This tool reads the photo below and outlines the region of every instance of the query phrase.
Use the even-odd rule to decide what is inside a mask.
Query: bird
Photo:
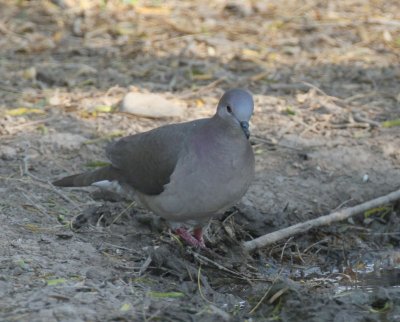
[[[255,175],[255,160],[253,150],[249,140],[250,134],[249,123],[253,113],[254,105],[252,94],[245,89],[236,88],[226,91],[220,99],[213,117],[186,122],[166,125],[144,132],[124,137],[110,144],[106,149],[106,155],[110,162],[109,165],[87,172],[68,176],[53,182],[53,186],[70,187],[95,186],[118,193],[123,196],[140,202],[145,208],[167,220],[175,233],[191,246],[206,248],[203,236],[203,228],[209,219],[222,214],[240,200],[247,191]]]

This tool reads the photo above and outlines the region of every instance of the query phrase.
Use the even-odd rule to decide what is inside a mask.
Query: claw
[[[194,227],[193,234],[194,238],[200,243],[200,247],[205,249],[206,248],[207,248],[204,241],[202,229],[201,227],[196,227],[195,229]]]
[[[202,228],[195,228],[193,231],[193,235],[185,228],[184,227],[180,227],[175,230],[175,233],[191,246],[198,248],[206,249],[207,248],[204,242],[204,240],[202,234]]]

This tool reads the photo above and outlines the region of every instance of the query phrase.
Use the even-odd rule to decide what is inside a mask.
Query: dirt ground
[[[396,204],[374,209],[344,222],[296,236],[251,254],[244,252],[240,243],[269,232],[389,193],[400,187],[400,8],[397,0],[290,1],[134,1],[24,0],[0,2],[0,221],[0,321],[250,321],[400,321],[400,207]],[[57,189],[50,182],[65,175],[87,170],[106,162],[104,148],[109,141],[124,135],[141,132],[164,124],[211,116],[224,89],[243,86],[254,93],[256,107],[251,126],[253,147],[256,155],[256,179],[243,200],[233,209],[207,227],[206,240],[209,250],[195,250],[181,243],[160,219],[128,201],[106,202],[94,188]],[[130,91],[155,94],[185,108],[176,118],[147,118],[119,112],[120,101]]]

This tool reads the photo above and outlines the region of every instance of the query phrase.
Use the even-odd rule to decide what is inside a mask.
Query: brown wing
[[[169,125],[146,132],[122,138],[109,146],[106,151],[113,167],[123,174],[123,180],[137,190],[148,195],[155,195],[159,194],[164,190],[164,186],[168,183],[178,161],[180,155],[185,146],[187,140],[193,130],[204,123],[206,119],[189,122]]]

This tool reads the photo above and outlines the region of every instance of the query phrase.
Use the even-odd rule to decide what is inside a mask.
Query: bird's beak
[[[241,120],[240,125],[247,139],[249,139],[250,135],[249,127],[249,123],[246,121],[242,121]]]

